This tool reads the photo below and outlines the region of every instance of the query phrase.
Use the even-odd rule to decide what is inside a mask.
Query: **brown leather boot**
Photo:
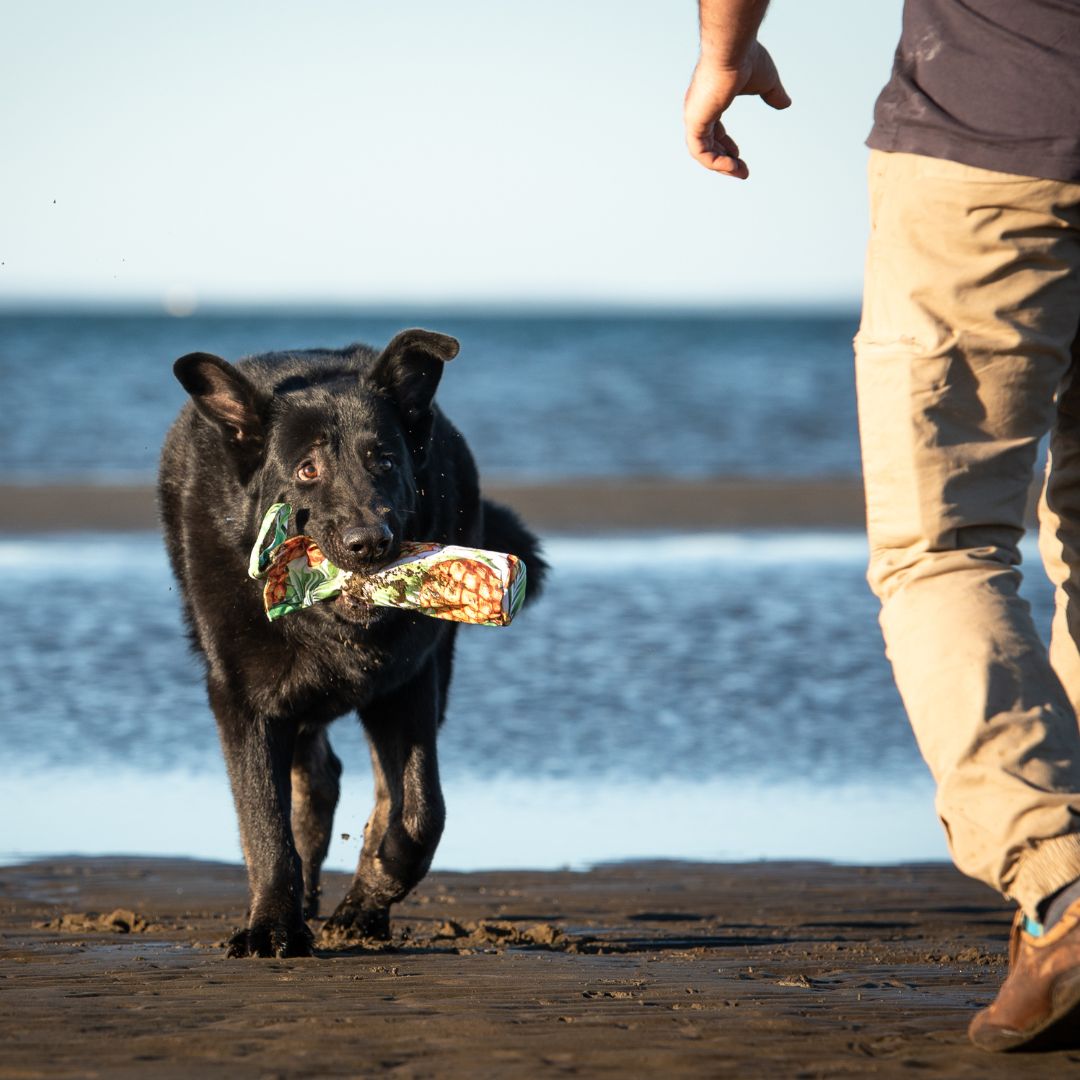
[[[1073,1048],[1080,1047],[1080,903],[1080,899],[1071,905],[1053,928],[1038,938],[1024,930],[1022,912],[1018,912],[1013,924],[1009,953],[1009,972],[994,1002],[975,1016],[969,1027],[969,1037],[976,1046],[989,1051],[1004,1051],[1022,1048],[1035,1050]]]

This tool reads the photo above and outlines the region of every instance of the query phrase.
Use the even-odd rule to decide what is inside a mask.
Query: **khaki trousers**
[[[868,580],[882,603],[881,624],[900,694],[937,787],[936,805],[957,867],[1016,900],[1034,918],[1038,903],[1080,874],[1080,486],[1080,185],[1015,176],[910,154],[872,151],[870,165],[871,221],[862,322],[856,341],[856,373],[871,556]],[[1050,433],[1050,460],[1040,507],[1040,553],[1057,593],[1050,652],[1039,638],[1020,588],[1019,545],[1039,440]]]

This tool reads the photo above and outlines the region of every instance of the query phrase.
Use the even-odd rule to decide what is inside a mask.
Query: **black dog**
[[[397,335],[381,354],[365,346],[262,355],[231,365],[216,356],[194,352],[176,361],[174,372],[191,397],[165,439],[158,491],[169,553],[194,643],[205,657],[209,692],[234,794],[250,888],[249,924],[230,939],[229,956],[310,955],[313,939],[304,919],[317,914],[320,869],[329,845],[342,768],[327,739],[326,724],[348,711],[358,709],[371,750],[376,796],[354,881],[326,926],[362,936],[389,936],[389,908],[419,882],[429,867],[446,818],[436,760],[436,733],[445,713],[456,625],[417,614],[362,605],[342,597],[270,624],[263,612],[260,583],[246,579],[247,560],[265,510],[276,501],[295,507],[291,529],[312,536],[334,564],[360,573],[393,560],[403,540],[435,541],[509,551],[526,561],[529,593],[535,598],[545,570],[536,540],[511,511],[481,498],[475,464],[463,438],[432,402],[445,363],[458,353],[456,339],[416,328]]]

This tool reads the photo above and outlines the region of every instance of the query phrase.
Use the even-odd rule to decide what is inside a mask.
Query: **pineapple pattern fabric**
[[[431,567],[421,586],[419,596],[423,606],[445,618],[474,623],[492,623],[500,616],[503,589],[496,570],[476,558],[471,559],[456,557],[437,563]]]
[[[273,505],[266,514],[249,563],[249,577],[266,580],[263,605],[270,620],[347,592],[354,599],[375,605],[413,610],[433,617],[478,625],[504,626],[510,622],[525,599],[526,565],[513,555],[470,548],[424,543],[403,543],[401,554],[393,563],[369,575],[352,574],[333,565],[309,536],[286,536],[292,507],[285,503]]]

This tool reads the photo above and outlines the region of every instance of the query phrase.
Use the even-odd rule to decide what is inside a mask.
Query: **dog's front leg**
[[[326,931],[384,939],[390,937],[389,906],[402,898],[426,875],[444,827],[445,811],[437,765],[436,737],[441,711],[441,694],[434,661],[407,685],[363,709],[363,721],[370,748],[375,782],[376,803],[366,826],[364,842],[356,874],[346,896],[324,926]]]
[[[258,956],[263,957],[311,956],[312,936],[302,916],[303,885],[300,860],[294,845],[290,827],[290,771],[296,739],[296,726],[290,719],[266,720],[252,717],[211,695],[236,807],[249,882],[250,903],[247,927],[229,938],[228,957]]]
[[[291,822],[293,838],[302,862],[304,885],[304,918],[315,918],[319,915],[320,881],[321,868],[329,849],[334,815],[340,793],[341,762],[331,748],[325,728],[301,728],[295,746],[291,772],[292,804]]]

